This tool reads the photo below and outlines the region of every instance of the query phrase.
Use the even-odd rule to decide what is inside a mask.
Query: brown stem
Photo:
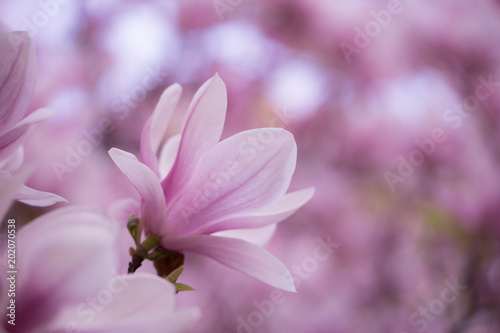
[[[159,241],[159,238],[151,234],[150,234],[143,243],[137,246],[137,249],[133,252],[131,261],[129,264],[128,272],[129,274],[133,273],[140,267],[147,256],[149,251],[158,245]]]
[[[132,259],[130,263],[129,261],[128,273],[130,274],[135,272],[142,264],[145,258],[141,255],[139,253],[135,252],[132,257]]]

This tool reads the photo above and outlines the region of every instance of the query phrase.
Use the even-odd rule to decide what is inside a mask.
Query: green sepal
[[[194,291],[197,290],[185,284],[179,283],[174,283],[174,285],[176,289],[176,293],[183,291]]]
[[[133,239],[136,246],[139,246],[141,237],[142,230],[141,226],[140,219],[135,217],[131,214],[127,223],[127,228]]]
[[[167,280],[172,283],[175,283],[181,274],[182,274],[184,267],[182,264],[181,266],[177,268],[166,277]]]

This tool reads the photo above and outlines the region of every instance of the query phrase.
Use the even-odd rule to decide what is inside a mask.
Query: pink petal
[[[34,125],[47,120],[51,118],[54,115],[55,111],[53,108],[48,107],[44,107],[36,110],[29,114],[16,124],[14,125],[13,129],[15,129],[26,126],[30,125]]]
[[[87,318],[77,314],[77,307],[70,310],[65,315],[58,319],[59,325],[62,328],[69,324],[80,332],[97,333],[129,333],[143,332],[162,333],[173,333],[182,332],[201,316],[197,308],[186,308],[174,312],[175,289],[172,284],[157,276],[149,274],[136,273],[132,275],[117,276],[113,282],[115,293],[111,293],[112,298],[109,304],[102,305],[102,311],[94,311],[96,317],[90,321],[86,321]]]
[[[158,104],[155,109],[152,116],[152,123],[150,135],[150,141],[153,152],[157,153],[159,147],[165,135],[166,131],[169,121],[179,102],[182,92],[182,87],[178,84],[173,84],[166,89],[163,93]]]
[[[19,243],[30,244],[19,249],[19,261],[22,265],[22,279],[40,281],[32,285],[40,287],[40,282],[47,288],[56,286],[56,281],[61,278],[66,281],[57,288],[66,290],[67,294],[78,299],[86,296],[108,280],[114,265],[113,258],[107,254],[111,252],[117,229],[101,215],[86,207],[78,206],[73,206],[66,208],[62,208],[46,214],[23,227],[18,233]],[[89,270],[90,276],[97,272],[92,281],[87,281],[89,275],[85,276],[86,270]],[[35,274],[28,274],[35,271],[39,272]]]
[[[33,112],[29,115],[21,120],[16,124],[7,132],[0,136],[0,160],[2,160],[11,154],[24,142],[26,138],[33,129],[38,123],[47,119],[51,117],[54,113],[53,109],[49,108],[42,108]]]
[[[257,211],[273,204],[283,196],[288,188],[295,168],[296,158],[296,146],[292,134],[284,129],[256,129],[239,133],[219,143],[208,152],[197,169],[191,183],[173,202],[168,208],[169,212],[166,235],[185,236],[199,232],[211,225],[234,216],[239,216]]]
[[[34,89],[36,76],[36,55],[34,47],[30,37],[26,32],[14,32],[7,34],[0,35],[0,101],[0,134],[4,133],[12,127],[17,122],[24,117],[30,104]]]
[[[204,83],[195,94],[189,108],[186,116],[177,158],[171,172],[166,179],[162,182],[162,186],[165,190],[165,195],[168,201],[171,194],[178,193],[183,187],[192,175],[195,168],[207,151],[211,149],[220,139],[223,129],[226,112],[227,102],[227,94],[225,84],[216,73],[216,75]]]
[[[179,134],[171,137],[163,146],[160,155],[159,162],[159,166],[160,178],[163,179],[170,171],[175,161],[179,147],[181,136]]]
[[[125,198],[116,201],[112,203],[109,207],[107,211],[108,216],[114,220],[121,222],[126,223],[131,215],[133,215],[137,217],[140,216],[140,205],[138,200],[130,198]]]
[[[127,228],[127,223],[131,214],[138,218],[140,215],[140,200],[129,198],[114,201],[109,207],[107,211],[108,215],[111,219],[118,227],[118,233],[115,240],[115,245],[118,268],[123,271],[126,271],[131,258],[129,252],[129,247],[135,247],[135,244]]]
[[[8,156],[3,160],[0,161],[0,169],[10,172],[14,171],[21,167],[22,164],[24,160],[24,147],[21,145],[15,149],[13,153]]]
[[[68,202],[67,200],[53,193],[36,190],[32,188],[22,185],[18,192],[16,196],[16,200],[28,205],[32,206],[41,207],[46,207],[54,204],[58,202]]]
[[[57,202],[68,202],[65,199],[57,195],[47,192],[40,191],[33,189],[22,184],[18,187],[15,199],[28,205],[42,207],[49,206]],[[25,171],[19,176],[14,176],[8,172],[4,171],[0,171],[0,180],[8,182],[17,177],[21,177],[21,179],[25,179],[26,174],[31,173],[30,171]]]
[[[262,248],[253,244],[237,239],[222,237],[202,235],[182,238],[166,238],[162,239],[161,246],[167,249],[183,252],[195,252],[210,257],[223,264],[255,278],[274,287],[288,291],[295,292],[295,287],[291,276],[287,268],[278,259]]]
[[[141,161],[158,174],[156,154],[161,142],[164,138],[167,127],[172,114],[177,106],[182,92],[182,87],[178,84],[173,84],[164,91],[153,113],[146,122],[141,135]]]
[[[3,218],[13,201],[17,192],[22,185],[29,177],[29,171],[25,171],[15,176],[13,176],[8,172],[0,170],[0,189],[1,187],[0,196],[0,218],[2,219],[0,222],[0,228],[5,220]]]
[[[211,234],[211,233],[223,230],[247,228],[257,228],[268,225],[281,222],[293,214],[302,206],[310,200],[314,194],[315,188],[311,187],[305,189],[289,193],[284,196],[275,204],[251,215],[235,217],[215,224],[204,230],[203,234]]]
[[[116,230],[100,215],[81,207],[71,207],[67,209],[60,209],[44,215],[20,229],[17,234],[16,242],[25,246],[18,246],[16,262],[18,271],[16,295],[16,328],[20,331],[30,331],[35,328],[41,328],[53,319],[64,305],[71,304],[84,299],[90,295],[95,295],[111,278],[114,267],[113,246]]]
[[[115,148],[109,149],[109,154],[120,170],[124,173],[134,186],[141,196],[143,201],[142,208],[141,217],[147,232],[151,232],[158,236],[161,236],[161,227],[165,220],[166,212],[166,207],[165,200],[159,179],[153,171],[145,165],[137,160],[135,156],[127,152]]]
[[[218,236],[232,238],[240,239],[248,242],[262,247],[266,245],[275,233],[278,224],[271,224],[264,227],[248,229],[240,229],[226,230],[222,231],[212,234],[214,236]]]
[[[29,126],[24,126],[24,127],[13,129],[7,132],[0,136],[0,160],[3,160],[9,157],[18,147],[24,143],[26,139],[29,134]]]

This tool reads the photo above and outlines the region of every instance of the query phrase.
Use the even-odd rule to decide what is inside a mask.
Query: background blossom
[[[316,196],[278,229],[265,248],[281,259],[295,278],[298,294],[272,294],[274,289],[197,255],[187,255],[183,280],[198,291],[176,295],[179,305],[198,305],[203,316],[190,332],[431,332],[497,332],[500,297],[499,220],[499,128],[500,124],[499,1],[334,1],[322,0],[222,1],[204,0],[174,1],[43,1],[5,1],[0,4],[1,18],[8,30],[25,29],[32,35],[38,55],[38,80],[31,109],[48,106],[56,110],[55,116],[36,129],[25,144],[25,162],[36,162],[36,170],[26,185],[59,194],[74,203],[95,204],[105,210],[119,198],[140,199],[133,186],[124,180],[106,153],[114,146],[140,156],[138,136],[165,88],[177,81],[185,90],[167,128],[167,137],[178,133],[192,96],[201,84],[216,72],[225,80],[228,94],[228,111],[222,140],[249,128],[282,127],[292,132],[297,143],[297,165],[290,191],[315,186]],[[7,214],[27,222],[42,212],[17,203]],[[441,300],[441,294],[454,279],[467,288],[459,291],[451,304]],[[326,241],[338,244],[324,261],[318,240]],[[386,178],[387,171],[399,177],[392,188]]]

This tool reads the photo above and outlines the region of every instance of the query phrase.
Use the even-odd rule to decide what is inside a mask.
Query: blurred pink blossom
[[[70,331],[89,332],[136,332],[140,330],[151,332],[181,332],[200,316],[196,308],[174,309],[174,299],[175,291],[172,284],[154,275],[142,273],[131,275],[117,275],[115,246],[116,228],[99,214],[88,208],[82,207],[69,207],[54,211],[39,218],[18,231],[16,240],[19,245],[16,260],[16,273],[11,273],[1,281],[2,291],[0,301],[3,311],[2,327],[9,332],[66,332]],[[13,271],[7,266],[7,260],[1,260],[2,271]],[[15,316],[11,318],[9,306],[15,308]],[[10,292],[16,293],[14,299]]]
[[[31,40],[26,32],[14,32],[7,34],[1,33],[0,40],[0,162],[1,181],[5,181],[12,177],[11,173],[16,171],[22,164],[24,157],[24,152],[22,144],[35,125],[51,117],[54,112],[48,108],[42,108],[32,112],[27,111],[33,94],[36,76],[36,54]],[[66,200],[54,194],[35,190],[23,185],[18,191],[16,199],[24,203],[35,206],[46,206]]]
[[[52,110],[44,108],[31,112],[27,111],[32,98],[36,77],[36,55],[32,42],[27,33],[23,32],[14,32],[7,34],[2,34],[0,41],[0,60],[2,65],[0,71],[0,160],[3,160],[11,154],[18,148],[25,138],[32,126],[41,121],[48,119],[52,114]]]

